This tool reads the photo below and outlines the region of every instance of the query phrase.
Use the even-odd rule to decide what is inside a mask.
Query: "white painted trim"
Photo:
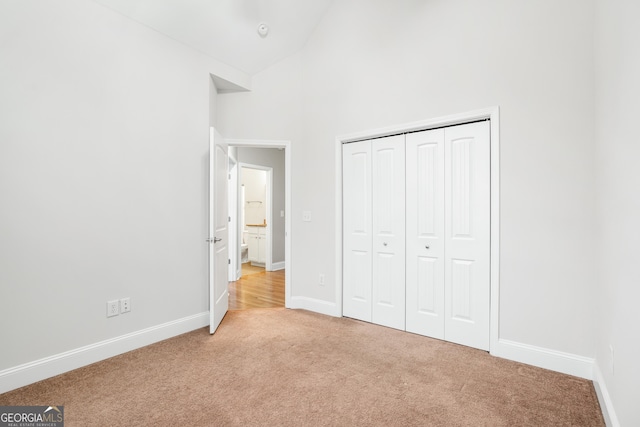
[[[276,271],[280,270],[285,269],[286,265],[287,264],[283,261],[280,262],[272,263],[272,270],[269,271]]]
[[[231,154],[230,150],[228,150],[229,166],[228,197],[230,202],[228,207],[230,219],[229,224],[229,234],[237,237],[229,240],[229,257],[230,261],[228,275],[228,281],[236,281],[238,278],[238,265],[240,261],[239,256],[241,252],[241,245],[238,245],[240,232],[238,228],[238,170],[239,170],[236,159]]]
[[[252,148],[283,148],[285,151],[285,307],[291,308],[290,303],[292,296],[291,269],[291,223],[290,219],[291,209],[291,173],[292,169],[291,162],[292,157],[291,152],[291,142],[286,140],[252,140],[226,139],[229,146]]]
[[[500,134],[499,130],[500,122],[500,116],[499,107],[495,107],[489,112],[490,124],[490,182],[491,202],[490,213],[491,217],[490,244],[490,296],[491,300],[490,321],[490,349],[497,347],[499,336],[500,291],[500,197]]]
[[[499,339],[496,347],[492,349],[491,354],[495,356],[546,369],[591,380],[593,373],[594,359],[569,353],[544,348],[503,339]]]
[[[201,328],[209,325],[209,311],[175,320],[72,350],[0,371],[0,393],[2,393],[73,370],[121,354],[182,334]]]
[[[288,307],[292,296],[291,269],[291,255],[292,251],[291,242],[291,222],[290,217],[292,212],[291,207],[291,177],[292,169],[291,158],[292,160],[291,146],[289,142],[287,142],[285,150],[285,235],[285,307]]]
[[[334,296],[338,310],[337,316],[343,317],[343,242],[343,171],[342,152],[343,138],[337,136],[335,147],[335,168],[336,178],[334,181],[335,187],[334,192],[336,196],[335,203],[335,228],[336,232],[335,239],[335,282],[336,284]]]
[[[266,250],[266,256],[265,271],[272,271],[273,242],[273,168],[269,167],[267,172],[266,193],[267,204],[266,215],[266,223],[267,221],[266,232],[267,241]]]
[[[599,366],[596,360],[593,367],[593,382],[606,425],[609,427],[620,427],[620,423],[618,419],[605,381]]]
[[[342,317],[342,312],[341,307],[338,307],[335,303],[302,296],[293,296],[290,300],[290,305],[286,308],[297,309],[303,309],[334,317]]]
[[[498,119],[499,106],[493,107],[440,117],[382,128],[357,132],[337,137],[335,141],[340,141],[340,144],[403,133],[425,130],[441,127],[462,124],[474,121],[486,119]]]
[[[342,273],[342,245],[343,241],[342,212],[342,145],[345,143],[403,133],[423,130],[466,123],[479,120],[490,119],[491,125],[491,161],[491,247],[490,251],[491,261],[491,271],[490,345],[491,354],[498,344],[499,336],[499,320],[500,268],[499,264],[500,258],[500,164],[499,106],[478,110],[378,129],[359,132],[337,137],[335,145],[335,171],[336,175],[335,184],[335,222],[336,226],[335,245],[336,289],[335,300],[341,316],[342,310],[342,294],[343,290]]]
[[[212,66],[217,71],[209,73],[216,89],[217,93],[229,93],[251,91],[252,77],[249,75],[228,65],[211,58],[209,59],[213,61]]]

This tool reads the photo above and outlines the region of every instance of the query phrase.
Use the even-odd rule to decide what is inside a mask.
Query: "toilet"
[[[246,232],[242,233],[241,254],[241,263],[245,263],[248,262],[248,246]]]

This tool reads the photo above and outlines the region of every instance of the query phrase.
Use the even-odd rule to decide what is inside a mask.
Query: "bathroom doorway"
[[[289,289],[288,255],[290,244],[289,222],[286,214],[290,208],[290,187],[288,167],[290,160],[289,142],[229,140],[229,185],[230,205],[235,205],[235,211],[230,207],[230,241],[235,240],[237,245],[230,255],[229,281],[230,297],[230,309],[233,304],[232,288],[237,287],[236,291],[245,290],[237,295],[239,305],[235,309],[262,307],[288,306],[286,302]],[[252,298],[251,302],[241,301],[243,296]]]
[[[239,278],[245,273],[241,270],[256,272],[272,270],[272,235],[273,229],[271,204],[273,196],[272,190],[273,184],[273,168],[240,162],[239,165],[240,203],[238,203],[239,215],[238,223],[241,229],[241,235],[239,241],[241,249],[239,265],[240,269]]]

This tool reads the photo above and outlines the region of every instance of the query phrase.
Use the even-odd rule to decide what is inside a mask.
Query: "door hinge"
[[[230,265],[231,264],[231,260],[229,258],[228,260],[228,264]]]
[[[231,222],[231,218],[229,215],[228,219],[229,217],[228,222]]]

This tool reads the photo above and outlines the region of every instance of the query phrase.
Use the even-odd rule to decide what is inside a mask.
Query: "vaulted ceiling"
[[[94,0],[138,22],[250,75],[255,74],[302,48],[325,13],[333,0]],[[270,31],[266,37],[261,37],[257,32],[259,23],[266,23]]]

